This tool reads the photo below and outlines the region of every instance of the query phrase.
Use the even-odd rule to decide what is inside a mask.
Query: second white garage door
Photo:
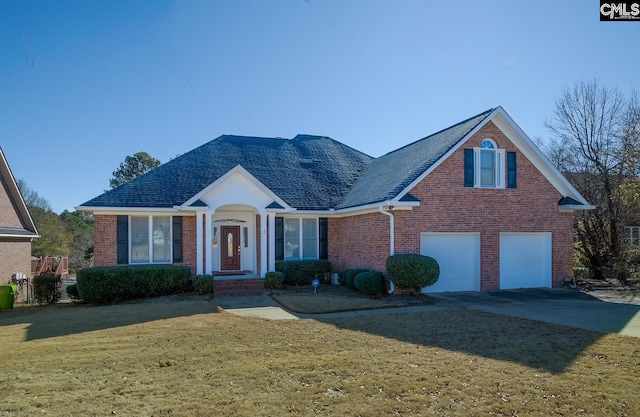
[[[433,286],[423,288],[423,292],[468,291],[480,291],[480,233],[421,233],[421,242],[420,253],[438,260],[440,268],[440,278]]]
[[[551,287],[551,259],[552,233],[500,233],[500,289]]]

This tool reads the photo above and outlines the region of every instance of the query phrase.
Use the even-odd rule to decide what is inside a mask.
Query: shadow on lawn
[[[136,302],[113,305],[95,306],[76,304],[62,304],[47,306],[17,307],[12,311],[3,312],[0,316],[0,327],[10,325],[27,324],[25,341],[70,335],[125,326],[166,319],[218,312],[217,305],[213,299],[205,297],[187,296],[173,296]]]
[[[358,317],[320,320],[339,328],[367,333],[432,348],[438,348],[466,353],[500,361],[506,361],[555,373],[560,373],[570,366],[583,351],[602,337],[602,333],[569,327],[474,310],[452,310],[418,313],[403,313],[380,316]]]

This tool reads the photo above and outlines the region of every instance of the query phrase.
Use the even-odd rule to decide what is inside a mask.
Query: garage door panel
[[[500,233],[500,289],[551,287],[551,247],[552,237],[551,233]]]
[[[421,233],[421,254],[432,257],[438,261],[440,268],[440,278],[433,286],[423,288],[423,292],[468,291],[480,291],[480,233]]]

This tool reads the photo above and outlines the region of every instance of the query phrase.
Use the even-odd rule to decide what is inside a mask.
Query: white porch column
[[[269,213],[268,216],[268,242],[269,254],[268,271],[275,271],[275,213]]]
[[[260,225],[260,274],[263,278],[267,271],[267,247],[268,243],[267,230],[267,215],[265,211],[259,211]]]
[[[203,229],[203,212],[196,212],[196,266],[196,274],[201,275],[203,274],[203,246],[204,242]]]
[[[212,217],[213,211],[207,211],[204,216],[205,220],[205,251],[206,255],[205,268],[206,274],[212,274]]]

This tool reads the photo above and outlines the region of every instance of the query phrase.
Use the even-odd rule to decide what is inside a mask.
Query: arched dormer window
[[[484,139],[481,143],[479,151],[477,152],[479,161],[477,165],[479,169],[478,175],[479,179],[479,184],[476,186],[494,188],[502,188],[503,186],[501,179],[503,170],[502,167],[504,159],[498,149],[494,141],[490,139]]]
[[[507,152],[503,149],[499,149],[498,145],[492,138],[486,138],[481,141],[480,146],[472,149],[464,149],[464,187],[487,188],[516,188],[516,152]]]

